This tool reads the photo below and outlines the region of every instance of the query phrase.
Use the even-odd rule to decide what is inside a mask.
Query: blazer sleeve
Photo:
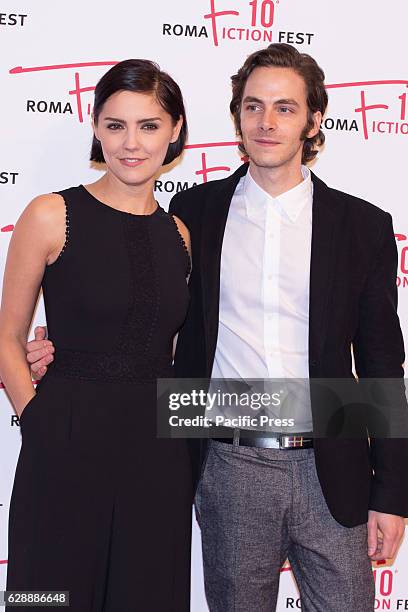
[[[179,218],[185,223],[186,223],[183,203],[183,194],[178,193],[173,196],[170,202],[168,212],[173,215],[177,216]]]
[[[387,212],[380,234],[377,251],[360,298],[358,328],[353,343],[356,371],[359,378],[393,379],[383,385],[389,393],[388,398],[392,400],[387,405],[387,417],[390,421],[391,431],[393,427],[392,419],[397,419],[402,424],[400,437],[381,438],[370,435],[370,449],[373,472],[369,509],[402,516],[408,516],[408,409],[405,395],[403,362],[405,357],[402,333],[397,312],[397,290],[396,281],[398,257],[391,217]]]

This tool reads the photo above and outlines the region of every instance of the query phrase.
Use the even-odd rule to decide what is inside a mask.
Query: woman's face
[[[153,179],[161,166],[166,155],[169,144],[176,141],[179,135],[182,123],[182,117],[175,126],[171,117],[158,102],[153,94],[147,94],[128,91],[118,91],[107,99],[94,126],[95,135],[100,141],[108,170],[118,179],[128,185],[141,185]]]

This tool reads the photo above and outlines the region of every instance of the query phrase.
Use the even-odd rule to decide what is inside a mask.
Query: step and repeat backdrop
[[[90,119],[94,86],[103,73],[116,62],[128,58],[153,58],[179,82],[185,98],[190,128],[189,145],[181,161],[165,168],[156,181],[156,198],[166,208],[174,193],[200,183],[225,177],[241,163],[229,111],[230,79],[249,54],[271,42],[287,42],[314,56],[325,71],[330,102],[324,122],[326,145],[312,168],[329,185],[371,201],[392,214],[399,253],[398,275],[399,309],[404,334],[408,340],[408,200],[407,191],[408,127],[408,65],[406,51],[407,2],[400,0],[388,0],[387,4],[368,0],[205,0],[153,0],[147,3],[124,0],[118,4],[73,0],[63,4],[48,0],[4,0],[0,6],[0,270],[1,276],[13,227],[23,208],[36,195],[95,180],[101,175],[88,161],[91,133]],[[7,524],[9,501],[20,444],[19,423],[2,387],[0,394],[0,590],[4,589],[7,566]],[[404,542],[395,562],[373,563],[377,610],[408,610],[408,541]],[[207,608],[203,591],[199,529],[193,525],[192,612],[205,612]],[[278,611],[299,609],[301,605],[288,563],[282,569]],[[46,324],[41,299],[33,323]]]

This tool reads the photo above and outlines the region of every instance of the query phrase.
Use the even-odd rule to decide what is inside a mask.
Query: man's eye
[[[255,104],[248,104],[246,108],[247,110],[251,111],[255,111],[259,109],[259,106]]]
[[[157,124],[151,123],[147,123],[149,124],[144,124],[142,127],[142,129],[149,131],[152,131],[158,129],[158,128]]]
[[[114,131],[122,128],[123,126],[121,124],[117,123],[111,123],[107,125],[108,129],[112,130]]]
[[[279,108],[280,112],[282,112],[284,114],[291,113],[292,111],[292,109],[288,107],[284,106]]]

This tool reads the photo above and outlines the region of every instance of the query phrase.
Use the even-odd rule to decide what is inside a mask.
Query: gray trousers
[[[196,494],[196,507],[201,528],[204,565],[205,590],[210,612],[275,612],[278,594],[280,569],[286,558],[289,559],[300,593],[303,612],[372,612],[374,608],[374,584],[371,566],[367,553],[367,526],[363,525],[352,528],[344,527],[335,520],[328,509],[317,477],[313,448],[288,451],[247,447],[211,441],[208,456]]]

